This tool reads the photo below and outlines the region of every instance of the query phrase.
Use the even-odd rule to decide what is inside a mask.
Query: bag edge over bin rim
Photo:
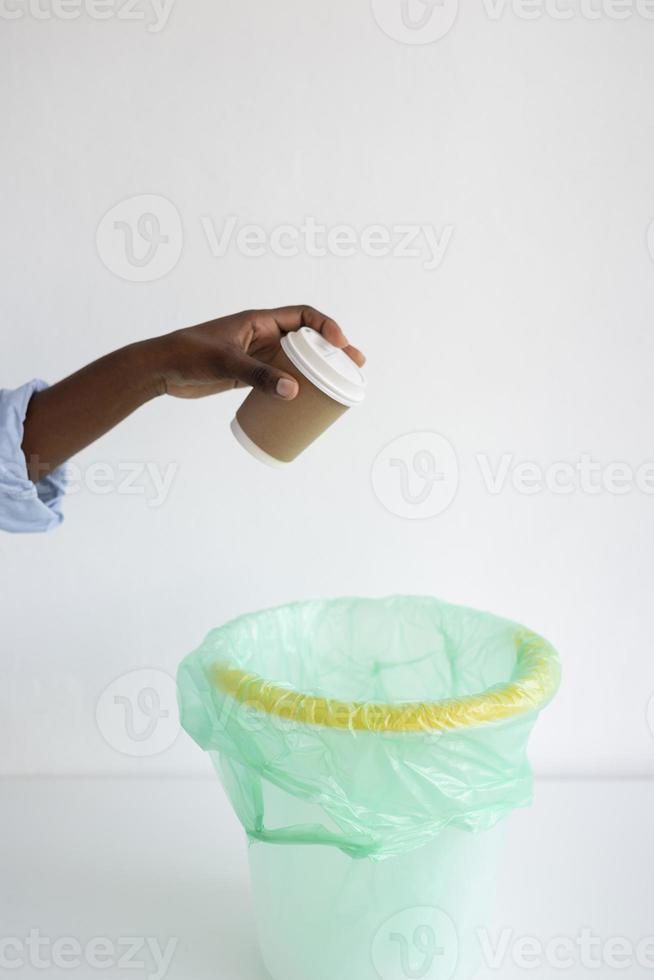
[[[551,700],[560,684],[560,664],[558,654],[546,639],[522,626],[503,620],[512,629],[516,651],[516,661],[509,680],[477,693],[427,702],[412,701],[393,703],[350,701],[308,694],[274,683],[223,660],[213,664],[208,671],[208,680],[224,694],[236,702],[289,722],[336,729],[382,733],[442,732],[500,722],[531,711],[539,711]],[[259,613],[241,615],[220,627],[218,631],[234,626],[238,621]],[[274,607],[280,609],[305,604],[300,602]],[[464,607],[459,607],[485,615],[494,615]],[[401,598],[431,598],[435,597],[401,596]],[[381,597],[370,601],[383,601]]]

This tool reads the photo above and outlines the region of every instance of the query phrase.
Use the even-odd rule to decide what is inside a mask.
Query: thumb
[[[227,372],[229,376],[269,395],[286,400],[292,400],[297,395],[299,387],[296,379],[280,370],[266,363],[251,357],[244,353],[235,351],[230,356],[225,366]]]

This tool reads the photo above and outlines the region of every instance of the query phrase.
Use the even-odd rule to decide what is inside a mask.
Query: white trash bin
[[[250,839],[252,886],[263,957],[275,980],[472,980],[478,951],[476,930],[485,926],[505,815],[531,801],[532,781],[525,749],[537,715],[557,690],[560,669],[557,654],[545,640],[513,622],[425,597],[396,596],[383,599],[349,599],[303,602],[242,617],[210,633],[203,644],[180,667],[178,682],[182,725],[212,755],[235,810]]]

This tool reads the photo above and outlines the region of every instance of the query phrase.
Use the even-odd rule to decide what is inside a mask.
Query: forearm
[[[271,363],[284,333],[305,326],[319,331],[333,344],[345,350],[360,366],[366,361],[360,351],[350,345],[337,323],[310,306],[292,306],[265,310],[250,310],[213,320],[128,346],[105,356],[50,387],[31,396],[24,425],[22,446],[31,479],[35,482],[107,432],[151,398],[164,393],[177,397],[192,398],[215,394],[237,387],[253,386],[273,397],[289,400],[296,396],[298,387],[296,379]]]
[[[108,431],[162,390],[158,379],[155,344],[147,340],[110,353],[50,387],[32,395],[24,425],[23,449],[30,479],[36,481]]]

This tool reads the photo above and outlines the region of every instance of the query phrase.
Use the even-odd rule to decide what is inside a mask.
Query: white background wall
[[[496,469],[503,454],[547,468],[556,461],[640,464],[652,460],[654,266],[646,238],[654,212],[653,22],[634,6],[622,21],[607,4],[596,20],[570,0],[571,19],[526,19],[508,5],[501,16],[479,0],[464,4],[450,31],[432,43],[403,43],[394,0],[374,0],[383,31],[366,1],[177,0],[162,31],[149,31],[150,7],[135,7],[148,20],[92,17],[39,19],[25,6],[17,19],[0,18],[4,150],[0,160],[2,197],[1,386],[13,387],[36,375],[53,381],[115,346],[239,309],[307,301],[337,317],[369,357],[369,400],[285,472],[268,471],[243,454],[227,428],[240,394],[192,403],[158,399],[77,458],[83,488],[67,500],[65,525],[49,536],[0,537],[2,773],[206,772],[209,762],[165,717],[149,742],[125,737],[125,703],[145,685],[139,667],[170,674],[210,628],[243,611],[308,596],[421,592],[496,611],[544,633],[562,652],[565,684],[533,735],[532,759],[539,773],[653,773],[654,737],[646,713],[654,689],[652,567],[654,496],[634,487],[628,492],[520,493],[509,484],[495,495],[485,486],[478,455]],[[452,231],[441,265],[427,271],[423,257],[246,256],[232,246],[223,258],[212,255],[201,221],[209,216],[219,234],[229,215],[269,230],[310,217],[329,226],[424,224]],[[445,435],[458,457],[459,490],[447,510],[420,521],[392,514],[400,471],[383,463],[381,501],[370,484],[376,454],[399,435],[427,430]],[[108,237],[96,248],[96,231],[105,212],[123,200],[147,194],[167,198],[181,215],[182,235],[170,227],[171,272],[151,282],[136,282],[108,270]],[[142,495],[119,492],[126,461],[175,468],[173,486],[159,507],[147,480]],[[392,451],[410,465],[422,440],[410,437]],[[149,676],[165,712],[172,686],[157,672]],[[115,474],[106,493],[92,492],[99,462]],[[148,728],[134,701],[136,731]],[[434,17],[454,13],[451,0]]]

